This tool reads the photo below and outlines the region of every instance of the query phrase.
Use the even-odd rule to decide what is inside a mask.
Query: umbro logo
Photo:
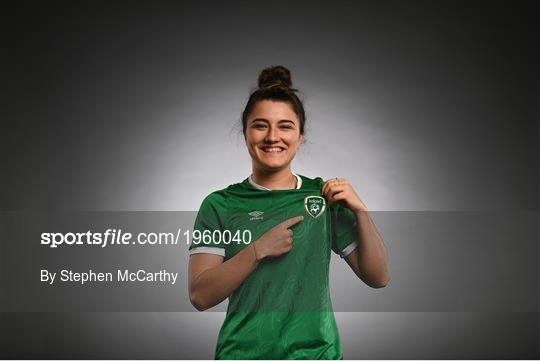
[[[263,218],[263,213],[265,212],[259,211],[253,211],[248,213],[249,217],[250,215],[250,220],[262,220]]]

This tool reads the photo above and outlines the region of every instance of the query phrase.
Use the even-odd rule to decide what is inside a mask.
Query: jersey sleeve
[[[207,196],[203,201],[197,214],[193,229],[191,243],[189,249],[189,254],[206,253],[219,255],[225,257],[226,251],[224,243],[214,241],[212,237],[214,230],[222,233],[226,228],[226,215],[227,209],[225,195],[215,192]]]
[[[342,258],[343,258],[350,254],[357,246],[358,237],[357,220],[355,214],[347,208],[339,204],[335,204],[331,209],[332,235],[332,250]]]

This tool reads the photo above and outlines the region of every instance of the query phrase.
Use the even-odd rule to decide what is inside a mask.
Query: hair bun
[[[291,74],[289,70],[285,67],[281,65],[267,67],[262,70],[258,78],[258,84],[259,88],[267,87],[278,84],[285,87],[292,88]]]

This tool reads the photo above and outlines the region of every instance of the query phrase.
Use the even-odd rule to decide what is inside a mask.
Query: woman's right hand
[[[275,226],[262,235],[254,244],[256,258],[259,261],[267,257],[277,257],[290,251],[292,247],[292,243],[293,231],[289,228],[305,219],[302,215],[285,220],[285,221]]]

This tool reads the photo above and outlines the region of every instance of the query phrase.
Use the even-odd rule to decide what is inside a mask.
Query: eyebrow
[[[282,119],[278,121],[278,123],[289,122],[294,124],[296,123],[292,120],[288,119]],[[268,122],[268,120],[264,118],[255,118],[257,119],[253,119],[252,123],[257,121],[261,121]]]

